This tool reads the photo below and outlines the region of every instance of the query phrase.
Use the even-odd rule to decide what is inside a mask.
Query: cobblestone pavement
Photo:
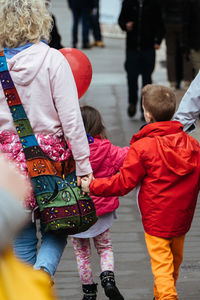
[[[81,104],[87,104],[95,106],[101,111],[111,140],[114,144],[122,146],[128,145],[131,137],[142,125],[139,112],[134,119],[129,119],[126,114],[127,104],[127,97],[126,78],[123,66],[124,60],[124,47],[125,42],[123,38],[105,38],[106,47],[102,49],[96,48],[84,51],[91,61],[93,68],[93,78],[92,83],[87,93],[80,101]],[[117,212],[118,218],[115,222],[111,230],[115,259],[115,270],[117,285],[124,296],[126,300],[149,300],[153,298],[152,288],[153,284],[153,278],[151,272],[150,263],[144,241],[143,230],[135,199],[135,191],[120,199],[120,206]],[[184,260],[181,269],[177,287],[180,300],[200,300],[200,236],[199,232],[200,226],[200,205],[198,204],[191,230],[187,236],[185,244]],[[82,299],[81,287],[71,242],[69,238],[69,241],[58,268],[55,278],[56,286],[60,300],[71,299],[78,300]],[[70,47],[71,23],[71,14],[67,7],[66,0],[52,0],[52,10],[56,16],[59,29],[62,36],[65,47]],[[165,44],[157,53],[157,62],[153,78],[156,83],[168,85],[166,77],[166,69],[162,67],[165,56]],[[94,273],[94,281],[99,283],[98,288],[98,300],[103,300],[107,299],[103,293],[100,283],[99,276],[100,272],[99,259],[93,247],[93,254],[92,262]],[[185,91],[180,89],[176,94],[179,102]],[[200,137],[200,132],[198,128],[194,135],[196,138]]]

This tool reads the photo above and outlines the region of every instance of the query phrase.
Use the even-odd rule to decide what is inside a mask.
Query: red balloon
[[[63,48],[58,50],[64,55],[68,62],[71,68],[76,83],[78,94],[78,98],[80,99],[85,93],[89,87],[92,77],[92,67],[90,62],[87,56],[81,51],[77,49],[73,48]]]

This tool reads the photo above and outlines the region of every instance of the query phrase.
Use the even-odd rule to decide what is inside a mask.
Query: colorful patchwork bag
[[[27,163],[28,172],[30,176],[34,191],[35,196],[40,212],[40,217],[45,227],[45,231],[55,231],[65,230],[69,234],[74,234],[85,231],[91,227],[97,220],[96,210],[92,199],[87,195],[82,194],[80,187],[78,187],[75,172],[75,162],[71,156],[67,161],[57,162],[49,158],[40,147],[35,136],[20,99],[9,72],[3,50],[0,54],[0,78],[3,90],[21,143]]]

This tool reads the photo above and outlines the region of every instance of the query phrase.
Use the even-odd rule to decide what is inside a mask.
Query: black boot
[[[114,277],[114,273],[111,271],[105,271],[101,273],[100,276],[102,286],[104,289],[106,296],[111,300],[124,300],[124,298],[120,293],[117,287],[116,286]]]
[[[82,289],[84,294],[84,296],[82,300],[96,300],[97,294],[97,284],[93,283],[95,284],[92,284],[82,285]]]

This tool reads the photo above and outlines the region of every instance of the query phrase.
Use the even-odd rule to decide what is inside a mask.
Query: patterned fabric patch
[[[72,216],[74,217],[70,217],[59,219],[53,220],[45,224],[46,225],[45,227],[46,231],[52,230],[54,231],[63,230],[67,230],[68,234],[73,234],[77,232],[77,229],[81,230],[80,229],[80,225],[79,227],[80,221],[80,216]]]
[[[14,106],[11,106],[10,109],[11,112],[13,117],[14,121],[24,119],[26,119],[26,114],[22,105],[18,105]]]
[[[34,134],[31,126],[29,120],[25,119],[23,120],[18,120],[14,121],[15,126],[18,134],[20,136],[18,137],[23,137],[27,136],[32,135]]]
[[[7,89],[4,91],[9,107],[17,105],[20,105],[22,108],[21,101],[18,94],[16,89],[14,88],[10,88],[12,89]]]
[[[93,211],[94,211],[95,207],[93,201],[92,201],[89,199],[84,200],[83,198],[83,200],[79,200],[79,205],[81,212],[82,215],[85,216],[89,214]]]
[[[37,158],[47,158],[47,156],[42,149],[38,146],[32,146],[24,149],[24,153],[26,158],[26,160]]]
[[[52,197],[52,193],[45,193],[41,195],[37,196],[37,200],[38,204],[41,209],[41,211],[45,209],[46,208],[56,207],[75,205],[77,202],[74,196],[72,191],[68,188],[66,186],[64,190],[62,190],[58,191],[55,198]]]
[[[59,177],[53,176],[49,176],[43,175],[45,176],[40,176],[31,178],[31,180],[33,184],[35,196],[38,196],[44,193],[53,193],[55,190],[55,184],[57,185],[58,189],[58,191],[63,190],[66,186],[65,182]]]
[[[42,221],[45,223],[49,222],[49,221],[63,218],[77,216],[79,215],[79,210],[77,204],[69,206],[57,207],[45,208],[43,212],[42,213]]]
[[[60,170],[56,169],[49,159],[45,158],[37,159],[39,158],[35,158],[31,160],[28,160],[27,163],[28,171],[30,175],[30,177],[35,177],[41,175],[55,175],[61,177],[62,177],[62,169],[60,164]]]
[[[0,54],[0,72],[3,72],[8,70],[7,65],[7,63],[5,61],[4,56],[3,58]]]
[[[21,137],[20,140],[23,148],[27,148],[33,146],[38,146],[38,143],[34,135],[29,135],[31,136]]]
[[[2,85],[2,86],[4,90],[14,88],[14,84],[9,73],[9,71],[2,71],[4,72],[0,72],[0,78]]]

